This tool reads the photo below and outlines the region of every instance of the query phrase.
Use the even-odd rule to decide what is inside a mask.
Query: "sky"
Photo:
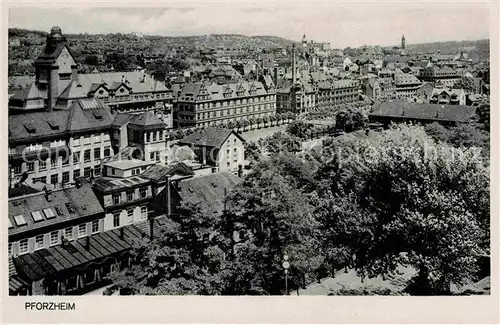
[[[148,35],[177,36],[216,34],[271,35],[299,41],[304,33],[308,39],[318,42],[330,42],[333,47],[343,48],[349,46],[354,47],[364,45],[398,45],[403,33],[408,44],[412,44],[439,41],[457,41],[489,38],[489,12],[486,4],[476,3],[447,3],[387,2],[371,3],[321,2],[308,0],[308,2],[279,1],[275,2],[209,2],[131,3],[91,4],[86,1],[85,6],[65,3],[31,7],[27,4],[9,8],[9,27],[41,30],[49,32],[51,27],[56,25],[61,27],[63,33],[122,33],[141,32]]]

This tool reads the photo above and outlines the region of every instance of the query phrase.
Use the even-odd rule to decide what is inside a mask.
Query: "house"
[[[245,140],[237,133],[234,130],[211,127],[196,132],[180,140],[177,144],[182,145],[189,146],[201,160],[202,165],[210,165],[216,167],[219,172],[230,172],[234,174],[241,174],[245,159],[244,152],[244,146]]]
[[[460,105],[446,105],[423,103],[408,102],[399,100],[400,101],[391,101],[379,102],[374,105],[369,115],[369,119],[371,123],[381,123],[388,127],[391,122],[414,122],[423,124],[437,122],[444,125],[455,125],[459,123],[472,123],[476,118],[476,107]]]
[[[36,193],[9,199],[8,205],[9,289],[9,295],[45,295],[78,294],[96,287],[102,286],[107,275],[129,262],[123,255],[131,246],[131,239],[142,235],[136,228],[113,232],[105,232],[104,211],[89,183],[82,181],[75,187],[53,191],[49,189]]]
[[[428,101],[433,104],[457,105],[466,105],[466,97],[464,89],[454,89],[438,88],[434,88]]]

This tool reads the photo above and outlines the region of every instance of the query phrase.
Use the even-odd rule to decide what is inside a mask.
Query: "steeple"
[[[292,87],[294,87],[296,82],[296,69],[295,46],[295,42],[292,46]]]
[[[404,49],[405,49],[405,37],[403,33],[401,40],[401,48]]]

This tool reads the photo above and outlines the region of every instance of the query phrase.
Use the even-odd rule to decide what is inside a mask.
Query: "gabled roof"
[[[189,176],[193,176],[194,174],[193,170],[188,166],[184,163],[180,162],[167,167],[162,166],[157,164],[149,168],[141,174],[141,177],[147,178],[158,182],[166,180],[167,176],[176,175]]]
[[[11,100],[19,100],[24,101],[32,99],[41,99],[46,97],[38,88],[35,83],[35,82],[30,83],[26,88],[18,90],[14,94],[10,99]]]
[[[117,113],[115,117],[114,118],[112,125],[115,126],[120,127],[128,123],[133,119],[134,119],[135,115],[127,113]]]
[[[88,93],[83,87],[81,84],[74,80],[72,80],[69,84],[59,96],[59,99],[73,99],[86,98]]]
[[[233,134],[238,137],[241,141],[246,142],[239,134],[235,132],[231,129],[220,128],[214,127],[207,127],[206,129],[197,131],[189,135],[178,141],[179,144],[187,144],[199,146],[216,147],[221,147],[230,135]]]
[[[147,111],[139,115],[135,115],[130,122],[130,125],[135,125],[147,128],[165,128],[166,124],[156,116],[153,112],[149,111]]]
[[[221,172],[208,175],[207,176],[195,177],[179,181],[177,190],[182,200],[200,204],[202,211],[209,213],[221,214],[223,212],[225,197],[229,191],[244,181],[230,173],[225,172]]]
[[[93,98],[86,98],[84,99],[80,99],[72,104],[69,109],[70,113],[67,130],[71,132],[96,129],[106,127],[111,127],[114,119],[110,112],[109,108],[103,105],[100,100]]]
[[[72,57],[75,62],[76,62],[74,54],[73,54],[71,49],[66,45],[68,44],[64,41],[59,43],[58,43],[54,49],[52,50],[47,46],[45,47],[43,51],[38,57],[35,62],[36,63],[50,63],[50,64],[54,63],[57,58],[62,51],[66,48],[69,53]]]
[[[88,182],[83,181],[80,188],[74,187],[52,192],[51,198],[48,202],[45,192],[9,199],[8,217],[13,227],[8,230],[10,235],[17,235],[27,231],[41,228],[55,224],[69,221],[105,212],[102,207]],[[14,217],[22,215],[26,224],[22,225],[18,225]],[[41,220],[35,222],[32,212],[40,211]],[[43,209],[51,209],[45,211]],[[53,214],[53,218],[49,216]]]

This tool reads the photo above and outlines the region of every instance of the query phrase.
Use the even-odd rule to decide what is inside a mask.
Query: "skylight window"
[[[13,226],[10,219],[8,219],[8,226],[9,230],[11,228],[13,228]]]
[[[17,226],[27,225],[25,224],[27,224],[23,215],[17,215],[15,216],[14,215],[15,224],[16,222]]]
[[[54,121],[50,120],[48,121],[47,122],[52,130],[59,130],[60,127],[58,123]]]
[[[57,215],[62,216],[63,214],[63,212],[62,207],[56,206],[55,208]]]
[[[67,208],[70,213],[75,213],[76,211],[74,206],[69,202],[65,203],[65,204]]]
[[[52,209],[50,208],[48,208],[43,210],[44,213],[46,218],[49,219],[55,218],[55,215]]]
[[[36,133],[36,128],[32,123],[28,122],[24,124],[24,126],[28,133]]]
[[[33,218],[34,221],[37,222],[42,221],[44,219],[40,211],[33,211],[35,212],[31,212],[31,214]]]

